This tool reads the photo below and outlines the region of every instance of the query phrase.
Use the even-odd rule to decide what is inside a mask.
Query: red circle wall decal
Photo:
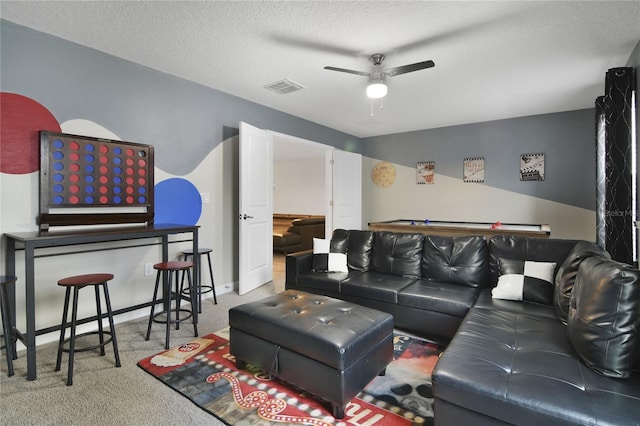
[[[0,92],[0,133],[0,172],[11,174],[28,174],[39,170],[39,149],[40,143],[39,130],[48,130],[61,133],[60,125],[52,114],[41,104],[27,97],[12,93]]]

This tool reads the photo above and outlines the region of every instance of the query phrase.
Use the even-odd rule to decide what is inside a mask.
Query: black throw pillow
[[[634,346],[638,337],[638,328],[640,324],[640,271],[625,264],[598,257],[591,257],[584,260],[579,267],[570,303],[567,328],[570,341],[579,356],[587,366],[601,375],[616,378],[627,378],[631,373],[634,361]]]
[[[582,241],[577,243],[569,253],[567,257],[558,270],[555,281],[554,296],[554,310],[558,318],[566,325],[568,315],[571,296],[574,286],[579,266],[584,259],[594,256],[601,256],[610,259],[610,255],[605,250],[594,243],[585,241]]]
[[[497,285],[492,290],[492,298],[499,299],[521,301],[548,305],[552,305],[553,291],[553,275],[556,264],[551,262],[524,261],[500,258],[499,262],[500,274]]]

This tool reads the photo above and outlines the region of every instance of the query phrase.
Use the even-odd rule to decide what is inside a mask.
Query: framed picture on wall
[[[520,162],[520,181],[545,181],[545,169],[544,165],[545,157],[543,153],[538,153],[534,154],[522,154]]]
[[[473,158],[465,158],[463,162],[463,182],[484,182],[484,176],[485,166],[483,157],[475,157]]]
[[[434,184],[434,174],[435,162],[431,161],[426,162],[418,162],[416,168],[416,184]]]

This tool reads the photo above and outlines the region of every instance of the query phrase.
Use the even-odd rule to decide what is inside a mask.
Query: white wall
[[[532,224],[549,224],[551,228],[551,238],[595,240],[595,211],[589,210],[484,185],[463,182],[462,180],[438,174],[434,175],[434,185],[416,185],[416,168],[395,164],[397,177],[393,185],[384,189],[374,185],[371,179],[371,172],[378,160],[363,156],[363,223],[401,219],[488,222],[494,222]]]
[[[325,182],[325,163],[324,158],[290,161],[280,161],[274,162],[274,213],[325,215],[326,209],[324,204]]]
[[[35,264],[36,329],[40,329],[60,324],[65,290],[57,285],[57,281],[65,276],[99,272],[114,273],[114,278],[109,284],[112,307],[115,310],[151,301],[156,272],[151,276],[144,276],[144,263],[158,263],[161,258],[161,246],[126,248],[101,252],[37,258]],[[201,193],[209,193],[212,203],[202,204],[202,213],[199,222],[199,246],[213,249],[212,260],[217,295],[232,291],[237,285],[234,279],[237,268],[237,245],[223,242],[236,240],[237,230],[227,224],[237,224],[237,137],[232,137],[217,146],[191,174],[182,177],[192,182]],[[0,174],[2,187],[1,198],[0,233],[37,231],[35,218],[39,215],[38,192],[39,172],[26,175]],[[16,274],[18,278],[16,288],[17,328],[25,331],[24,254],[19,250],[16,254]],[[87,122],[70,121],[62,124],[64,132],[120,139],[116,136]],[[80,292],[79,318],[96,315],[93,291]],[[182,250],[191,248],[191,242],[180,242],[169,245],[169,259],[174,260],[180,256]],[[116,323],[149,315],[149,307],[115,317]],[[89,248],[104,248],[158,241],[150,239],[115,243],[93,245]],[[37,336],[37,345],[59,339],[59,332]],[[173,176],[156,167],[154,172],[156,184]],[[79,327],[79,332],[95,328],[95,322]],[[35,254],[60,252],[60,248],[40,250]],[[185,235],[170,236],[170,241],[185,239]],[[210,274],[204,272],[203,280],[208,283]],[[22,191],[9,191],[8,188],[22,188]],[[0,262],[4,271],[4,252]],[[209,292],[204,299],[213,297]],[[31,194],[27,200],[23,194]],[[69,250],[79,249],[76,245]]]

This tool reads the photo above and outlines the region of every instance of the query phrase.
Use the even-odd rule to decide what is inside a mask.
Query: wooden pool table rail
[[[430,221],[429,224],[424,224],[422,220],[416,220],[414,225],[410,224],[411,220],[400,219],[380,222],[372,222],[368,224],[369,230],[378,231],[385,231],[411,233],[421,233],[427,235],[456,236],[481,235],[488,239],[493,235],[500,234],[525,237],[546,238],[550,238],[551,229],[548,224],[533,225],[529,224],[520,224],[504,223],[494,229],[490,228],[493,223],[487,222],[472,222],[476,224],[488,225],[485,227],[479,228],[475,227],[463,226],[466,222],[459,222],[449,221],[445,222],[437,221]],[[535,230],[531,230],[521,229],[522,226],[530,226],[539,227]],[[453,224],[457,226],[439,225],[440,223]],[[511,226],[517,227],[512,229],[508,229]]]

